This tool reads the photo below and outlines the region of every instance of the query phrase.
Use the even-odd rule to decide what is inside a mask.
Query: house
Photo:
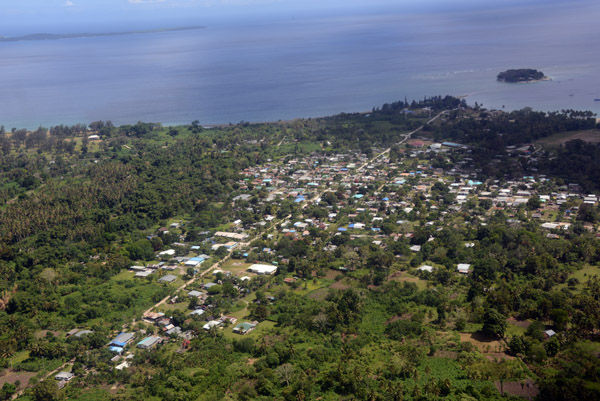
[[[217,327],[221,325],[223,323],[220,321],[216,320],[212,320],[205,324],[203,327],[204,330],[209,330],[213,327]]]
[[[184,264],[186,266],[195,267],[203,263],[205,259],[206,258],[199,257],[193,257],[187,260]]]
[[[164,251],[163,251],[158,254],[161,257],[167,258],[168,257],[174,256],[176,252],[174,249],[169,249]]]
[[[75,375],[72,373],[63,371],[55,375],[55,379],[63,382],[67,382],[71,380]]]
[[[202,309],[197,309],[189,313],[189,315],[196,316],[201,316],[206,312]]]
[[[144,314],[143,318],[147,320],[154,321],[156,321],[161,318],[164,317],[164,313],[160,312],[149,312],[145,314]]]
[[[173,335],[179,335],[182,331],[180,327],[176,326],[169,328],[166,332],[166,334],[170,336]]]
[[[241,241],[249,237],[248,236],[247,234],[234,233],[226,232],[216,232],[214,235],[216,238],[217,236],[236,240]]]
[[[74,333],[74,337],[79,338],[86,335],[91,334],[93,334],[93,331],[84,329],[79,331],[75,334]]]
[[[430,273],[433,271],[434,267],[429,265],[423,265],[418,268],[419,271],[426,271]]]
[[[125,347],[128,343],[132,341],[134,337],[133,333],[122,332],[109,343],[109,345],[113,345],[119,347]]]
[[[261,275],[271,275],[275,273],[277,269],[277,266],[261,264],[252,264],[248,269],[248,271]]]
[[[188,296],[193,297],[200,297],[204,294],[202,292],[194,290],[193,290],[188,293]]]
[[[239,324],[234,327],[233,332],[240,334],[246,334],[253,330],[256,326],[257,325],[252,323],[246,322],[244,322]]]
[[[457,271],[462,274],[468,274],[470,270],[470,264],[466,264],[462,263],[457,265]]]
[[[140,341],[136,346],[137,348],[144,349],[150,349],[160,342],[161,338],[157,336],[150,336]]]
[[[158,280],[160,282],[171,283],[177,279],[177,276],[169,274],[162,277]]]
[[[554,330],[550,329],[545,331],[544,330],[544,334],[543,332],[545,338],[548,339],[554,336],[557,333]]]

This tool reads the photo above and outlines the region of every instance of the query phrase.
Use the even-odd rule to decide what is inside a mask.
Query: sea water
[[[467,96],[468,104],[477,102],[485,107],[509,110],[528,106],[545,111],[568,109],[590,110],[600,115],[600,77],[600,25],[596,20],[600,6],[591,5],[581,9],[567,5],[556,5],[533,10],[508,9],[501,12],[476,12],[402,14],[398,13],[336,16],[210,24],[199,30],[105,37],[0,43],[0,123],[9,129],[110,120],[117,125],[139,121],[178,124],[198,120],[203,124],[268,121],[329,115],[341,112],[367,111],[386,102],[437,95]],[[523,84],[497,83],[495,76],[507,68],[537,68],[550,77],[551,81]]]

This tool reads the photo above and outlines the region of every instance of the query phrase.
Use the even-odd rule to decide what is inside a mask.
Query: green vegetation
[[[531,142],[559,133],[598,129],[589,112],[541,113],[526,109],[509,113],[491,112],[450,97],[435,97],[415,102],[400,101],[365,112],[268,124],[243,123],[206,129],[196,122],[176,128],[147,122],[117,127],[109,122],[28,131],[0,129],[0,335],[0,399],[8,399],[18,391],[21,400],[314,400],[515,399],[520,396],[543,399],[599,399],[600,266],[600,208],[593,192],[600,185],[598,147],[571,140],[554,151],[542,151]],[[119,356],[107,346],[121,331],[135,335]],[[75,376],[59,390],[51,370],[71,371]],[[254,263],[278,267],[272,275],[248,271]],[[136,345],[152,335],[160,340],[144,349]]]
[[[497,80],[500,81],[514,83],[535,81],[543,79],[545,76],[543,72],[533,69],[510,69],[497,74]]]

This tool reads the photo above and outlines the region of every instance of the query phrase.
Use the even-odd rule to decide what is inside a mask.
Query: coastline
[[[499,82],[511,84],[524,84],[540,82],[547,81],[552,81],[552,78],[548,76],[544,76],[543,78],[535,80],[530,80],[513,82],[499,79],[496,80]]]

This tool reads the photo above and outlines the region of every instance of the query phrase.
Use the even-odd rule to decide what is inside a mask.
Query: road
[[[171,298],[172,294],[180,291],[192,284],[198,279],[203,277],[210,272],[211,272],[225,262],[230,259],[231,253],[217,262],[201,273],[196,275],[176,289],[176,290],[146,310],[142,316],[144,316],[164,304]],[[253,238],[238,244],[239,249],[249,246],[252,241],[264,233],[271,231],[278,223],[290,218],[291,214],[284,218],[273,221],[269,228],[265,231],[256,234]],[[68,365],[74,362],[76,358],[73,358],[40,379],[40,383],[65,368]],[[389,147],[359,167],[356,171],[360,171],[379,158],[390,151],[391,147]],[[413,131],[403,135],[404,137],[398,144],[404,143],[414,134],[422,129],[424,124]],[[12,400],[22,395],[28,386],[26,386],[13,395]],[[331,188],[326,188],[317,194],[314,199],[319,199],[327,191]],[[434,121],[447,111],[444,111],[427,121],[428,124]],[[304,202],[301,209],[305,209],[308,205],[308,202]],[[134,325],[137,319],[134,318],[130,325]],[[283,142],[284,137],[278,146]]]
[[[378,154],[374,157],[359,167],[358,170],[359,171],[366,167],[368,165],[373,162],[380,157],[387,153],[391,150],[391,146],[382,152]],[[424,128],[424,124],[419,127],[412,132],[405,134],[401,134],[405,137],[400,141],[396,144],[401,144],[405,142],[414,134]],[[441,116],[441,115],[446,113],[448,111],[443,111],[438,114],[426,122],[428,124],[434,121]]]

